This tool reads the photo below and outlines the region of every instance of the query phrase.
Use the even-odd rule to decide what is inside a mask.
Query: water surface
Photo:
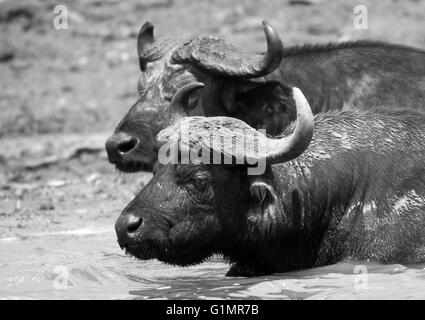
[[[155,261],[138,261],[123,254],[116,242],[115,234],[111,228],[99,229],[88,228],[52,233],[36,233],[23,238],[0,238],[0,298],[7,299],[425,299],[425,266],[382,265],[363,261],[345,261],[336,265],[252,278],[227,278],[223,276],[230,266],[217,257],[197,266],[185,268],[175,267]]]

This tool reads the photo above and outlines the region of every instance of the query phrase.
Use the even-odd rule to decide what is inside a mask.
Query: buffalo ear
[[[277,199],[277,195],[272,185],[266,181],[260,179],[256,179],[251,183],[250,188],[250,192],[251,196],[254,201],[258,206],[259,207],[264,208],[271,204],[275,204],[278,200]]]
[[[245,81],[237,81],[236,83],[231,81],[224,81],[222,90],[221,99],[223,104],[225,108],[231,115],[236,114],[241,110],[243,106],[243,102],[239,98],[243,94],[251,92],[254,93],[254,90],[258,88],[259,89],[265,86],[265,82]]]
[[[223,104],[228,112],[233,116],[240,118],[255,128],[268,128],[269,134],[273,135],[281,133],[283,129],[292,121],[296,119],[295,106],[292,99],[291,91],[280,83],[274,80],[263,82],[246,82],[230,85],[223,90],[222,99]]]
[[[258,239],[270,239],[273,235],[277,235],[281,229],[282,224],[285,223],[285,218],[283,213],[279,208],[279,201],[275,190],[271,184],[265,178],[258,178],[251,182],[250,191],[253,204],[253,209],[248,216],[248,222],[255,231],[255,237]]]

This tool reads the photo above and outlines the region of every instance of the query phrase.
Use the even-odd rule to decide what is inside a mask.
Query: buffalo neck
[[[407,106],[411,108],[422,109],[425,96],[419,80],[425,78],[425,51],[415,48],[372,41],[355,41],[324,45],[310,45],[290,47],[285,49],[280,67],[267,78],[281,81],[290,87],[299,87],[307,98],[314,113],[322,112],[332,109],[366,109],[378,105],[401,107]],[[398,91],[390,88],[404,88],[404,93],[410,92],[412,97],[407,104],[406,97]]]
[[[255,253],[260,265],[255,268],[264,270],[269,264],[277,268],[266,272],[284,271],[291,269],[334,263],[344,258],[344,241],[355,229],[356,219],[345,219],[343,229],[339,223],[350,213],[350,208],[360,203],[369,204],[382,198],[382,192],[386,187],[383,178],[392,173],[394,156],[400,154],[402,158],[409,154],[406,150],[423,150],[422,142],[425,138],[424,116],[419,114],[406,115],[402,113],[344,112],[340,111],[316,116],[314,137],[308,149],[298,158],[292,161],[271,166],[264,176],[258,177],[271,185],[278,201],[266,208],[251,208],[248,218],[256,217],[255,224],[248,226],[242,245],[247,249],[235,254],[237,261],[247,264]],[[280,264],[268,263],[268,257],[280,257]],[[341,243],[335,244],[333,239],[338,239]],[[249,252],[250,256],[244,256],[244,252]]]

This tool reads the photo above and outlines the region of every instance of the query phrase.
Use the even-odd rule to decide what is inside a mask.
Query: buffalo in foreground
[[[162,145],[179,145],[180,151],[196,148],[234,157],[234,164],[161,164],[154,177],[122,212],[115,225],[119,244],[128,253],[140,259],[156,258],[167,263],[184,266],[199,263],[215,253],[221,254],[233,265],[227,275],[234,276],[254,276],[335,263],[347,258],[376,260],[383,263],[416,263],[425,261],[425,114],[412,112],[407,114],[400,111],[334,111],[317,115],[314,119],[307,101],[299,90],[294,87],[293,91],[298,116],[295,125],[291,126],[281,138],[272,139],[258,133],[240,120],[223,117],[190,117],[182,119],[158,134]],[[244,143],[244,152],[229,153],[232,147],[217,148],[210,143],[209,138],[213,129],[225,136],[231,135],[235,144]],[[267,161],[266,171],[261,175],[247,175],[248,166],[240,163],[252,158]],[[257,138],[257,145],[265,145],[264,153],[257,152],[253,143],[242,140],[248,136]],[[174,98],[171,106],[182,104],[178,101],[185,95]],[[189,134],[193,138],[184,144],[182,137]]]
[[[395,107],[407,107],[421,110],[425,104],[425,52],[419,49],[373,41],[344,42],[325,45],[304,45],[284,48],[281,40],[275,30],[265,21],[264,26],[268,49],[264,55],[249,53],[214,37],[200,36],[185,40],[154,39],[153,25],[148,22],[142,28],[138,37],[138,52],[141,74],[139,82],[139,99],[120,123],[106,144],[109,161],[122,171],[131,172],[152,169],[156,159],[158,147],[155,137],[163,129],[173,122],[169,112],[170,101],[176,92],[188,83],[201,82],[205,85],[204,90],[193,93],[185,102],[176,117],[201,115],[206,116],[229,116],[240,119],[256,129],[264,128],[272,135],[279,134],[296,116],[292,99],[286,93],[284,87],[298,86],[306,94],[314,114],[332,109],[368,109],[376,106]]]

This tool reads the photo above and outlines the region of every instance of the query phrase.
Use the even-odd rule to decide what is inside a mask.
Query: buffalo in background
[[[206,116],[231,116],[242,120],[256,129],[264,128],[271,135],[279,134],[296,118],[293,101],[283,88],[295,86],[301,88],[309,101],[314,114],[334,109],[345,110],[360,109],[365,110],[373,107],[423,109],[425,101],[425,52],[420,49],[374,41],[360,41],[298,46],[284,48],[281,39],[269,23],[263,22],[268,50],[262,55],[246,52],[217,38],[205,36],[198,36],[188,40],[154,39],[153,24],[146,22],[140,30],[137,45],[141,74],[139,82],[139,99],[122,120],[106,143],[109,161],[122,171],[131,172],[142,170],[152,170],[157,154],[158,146],[155,139],[156,135],[176,119],[185,116],[201,115]],[[171,115],[169,109],[170,101],[176,92],[188,83],[204,83],[204,90],[195,92],[187,98],[181,109]]]

